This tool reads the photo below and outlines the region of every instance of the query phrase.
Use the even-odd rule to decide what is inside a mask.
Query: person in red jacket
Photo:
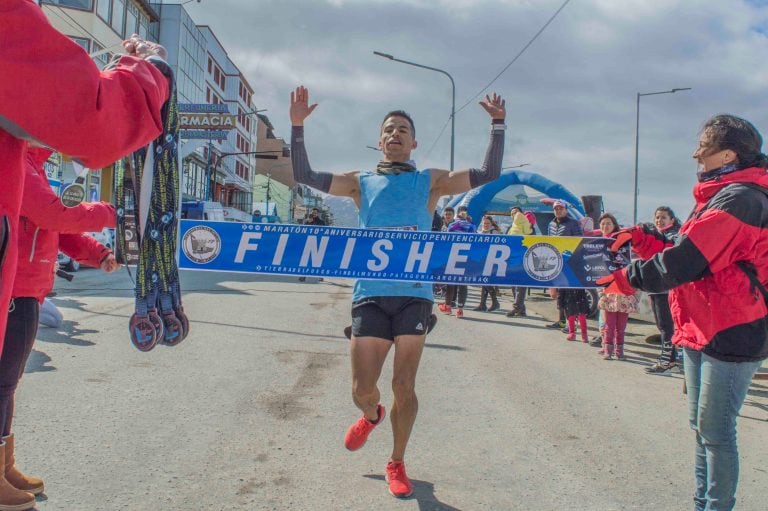
[[[172,74],[162,57],[166,51],[158,45],[146,42],[135,36],[123,43],[128,55],[121,57],[114,69],[102,73],[82,48],[52,27],[37,3],[31,0],[0,0],[0,39],[3,49],[0,55],[0,178],[0,310],[7,310],[16,268],[16,236],[23,183],[25,153],[28,141],[33,140],[69,155],[89,168],[101,168],[154,140],[162,131],[161,110],[169,95],[169,78]],[[4,338],[6,315],[0,313],[0,342]]]
[[[750,122],[731,115],[718,115],[708,120],[702,129],[698,147],[692,156],[699,163],[698,182],[694,187],[695,209],[680,229],[675,244],[645,261],[634,261],[626,268],[598,281],[628,293],[637,288],[650,292],[670,291],[669,300],[675,326],[673,344],[683,348],[690,425],[696,434],[694,504],[697,511],[728,511],[734,508],[739,471],[736,422],[754,374],[768,355],[768,292],[765,288],[768,278],[768,157],[761,152],[763,138]]]
[[[32,0],[0,0],[0,39],[3,49],[0,55],[0,178],[0,311],[8,310],[17,264],[17,229],[24,177],[24,161],[29,141],[35,141],[69,155],[89,168],[100,168],[149,143],[162,132],[162,108],[169,96],[171,71],[163,59],[165,51],[161,46],[146,42],[135,36],[124,42],[126,53],[112,70],[102,72],[82,48],[52,27],[39,6]],[[34,506],[34,498],[28,493],[14,489],[4,477],[0,477],[0,509],[26,510]],[[0,344],[5,338],[7,315],[0,312]],[[0,443],[0,467],[5,466],[5,444]]]
[[[91,237],[81,233],[85,231],[99,231],[105,227],[115,227],[115,207],[106,203],[83,203],[71,208],[65,207],[49,185],[42,166],[52,151],[41,149],[30,149],[27,153],[27,162],[20,221],[19,250],[19,264],[12,294],[12,306],[8,316],[8,326],[0,358],[0,432],[5,445],[5,458],[4,473],[6,481],[15,488],[35,495],[43,492],[44,485],[41,479],[24,475],[15,465],[14,438],[11,430],[16,389],[32,349],[37,331],[40,304],[52,289],[58,250],[87,265],[98,267],[109,273],[119,268],[111,251]],[[3,504],[3,493],[0,491],[0,509]]]

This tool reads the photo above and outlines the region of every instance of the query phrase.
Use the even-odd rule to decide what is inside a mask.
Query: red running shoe
[[[443,313],[448,315],[452,314],[452,307],[445,304],[439,304],[438,306],[438,310]]]
[[[413,492],[413,486],[406,474],[405,466],[403,461],[389,461],[386,467],[386,480],[389,485],[389,492],[394,496],[398,498],[406,498],[411,496]]]
[[[379,403],[377,410],[378,416],[378,420],[374,423],[367,419],[364,415],[349,427],[344,439],[344,444],[347,449],[351,451],[357,450],[365,444],[370,433],[384,418],[385,414],[385,408]]]
[[[464,317],[463,308],[460,307],[456,309],[456,318],[462,318]]]

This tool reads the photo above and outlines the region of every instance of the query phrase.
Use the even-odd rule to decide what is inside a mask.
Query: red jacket
[[[35,139],[77,159],[90,168],[101,168],[154,139],[162,132],[161,109],[169,94],[168,80],[157,67],[141,59],[123,57],[115,70],[102,73],[83,49],[52,27],[34,0],[0,0],[0,174],[0,223],[8,223],[10,228],[7,243],[0,239],[0,310],[7,310],[17,263],[17,229],[23,182],[26,139]],[[5,336],[6,314],[0,313],[0,350]]]
[[[83,203],[71,208],[65,207],[50,186],[42,166],[52,151],[41,149],[30,149],[28,152],[22,204],[20,214],[20,224],[18,245],[19,249],[18,267],[11,297],[33,297],[41,301],[52,290],[58,250],[87,265],[97,267],[110,251],[90,236],[80,233],[90,231],[99,231],[106,227],[115,227],[116,220],[114,207],[106,203]]]
[[[676,244],[646,261],[634,261],[626,271],[631,286],[652,292],[660,292],[670,289],[670,306],[675,323],[674,344],[701,351],[720,360],[738,362],[768,359],[768,339],[766,330],[768,309],[760,292],[751,288],[749,277],[735,263],[742,261],[752,264],[761,283],[768,284],[768,195],[745,184],[768,188],[768,170],[760,168],[749,168],[721,176],[716,180],[699,183],[694,189],[696,204],[695,213],[680,229]]]
[[[632,236],[631,241],[632,250],[643,260],[647,260],[665,249],[674,245],[679,231],[679,226],[676,221],[663,229],[659,229],[651,224],[640,224],[629,229]]]

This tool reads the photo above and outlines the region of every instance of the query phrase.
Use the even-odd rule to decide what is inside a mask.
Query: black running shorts
[[[432,310],[433,302],[419,298],[394,296],[396,297],[372,297],[366,298],[352,304],[352,335],[356,337],[375,337],[394,341],[395,336],[408,335],[425,335],[427,331]]]

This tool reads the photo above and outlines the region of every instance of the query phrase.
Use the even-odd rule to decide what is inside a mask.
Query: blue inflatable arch
[[[447,205],[455,208],[460,205],[467,206],[468,214],[478,223],[485,211],[508,212],[512,206],[519,206],[525,211],[531,211],[535,213],[547,213],[551,215],[552,210],[551,205],[540,202],[539,198],[547,198],[563,200],[570,204],[569,213],[575,218],[580,220],[585,214],[581,200],[560,184],[552,181],[536,173],[516,170],[503,171],[497,180],[454,197]],[[540,196],[530,197],[524,190],[524,185],[539,192]],[[512,186],[513,193],[502,193]]]

